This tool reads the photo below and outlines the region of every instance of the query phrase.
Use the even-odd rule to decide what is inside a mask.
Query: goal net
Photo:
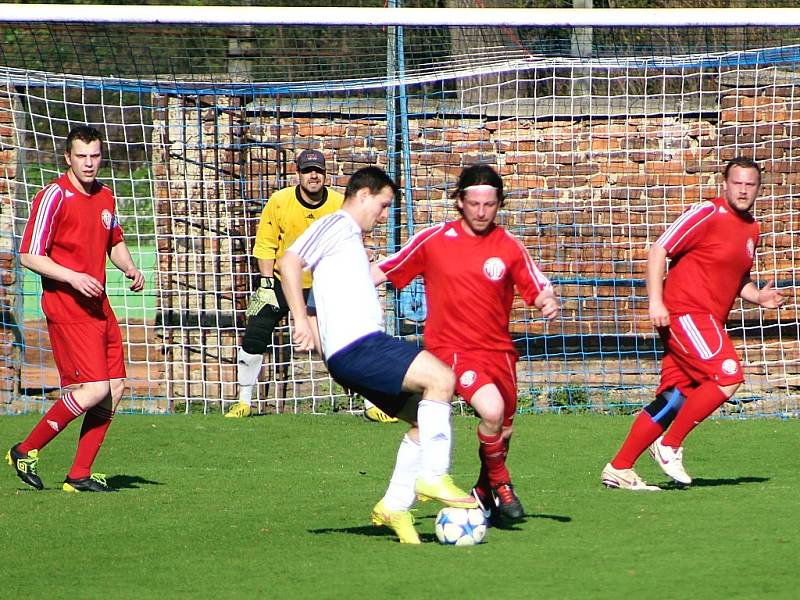
[[[387,225],[366,240],[376,254],[390,253],[422,227],[458,216],[449,197],[461,168],[477,162],[491,163],[502,175],[509,194],[498,220],[519,238],[555,285],[563,311],[552,324],[516,300],[510,329],[519,353],[520,410],[630,412],[652,398],[663,348],[648,320],[645,274],[647,248],[690,204],[719,195],[721,167],[734,156],[754,157],[763,167],[762,188],[754,210],[763,231],[752,278],[786,288],[787,304],[780,312],[737,303],[727,325],[745,365],[747,381],[725,414],[789,415],[799,413],[800,333],[795,289],[800,221],[800,92],[800,37],[795,28],[734,25],[666,26],[676,13],[656,12],[651,24],[614,22],[631,11],[577,11],[564,11],[546,28],[549,11],[312,10],[313,25],[298,24],[295,10],[182,8],[161,19],[156,11],[145,24],[134,11],[116,12],[112,23],[101,7],[57,6],[58,16],[14,13],[7,4],[0,15],[0,277],[0,412],[40,410],[58,394],[58,380],[39,303],[40,281],[17,263],[20,236],[37,190],[64,170],[63,143],[69,127],[85,122],[99,128],[107,140],[102,180],[113,188],[126,239],[148,282],[144,294],[131,293],[119,271],[109,268],[108,293],[123,330],[130,383],[121,408],[128,411],[217,411],[237,398],[236,354],[258,268],[251,254],[259,214],[272,191],[295,184],[294,157],[305,148],[321,149],[328,159],[329,185],[341,192],[352,172],[366,165],[381,165],[400,182],[402,193]],[[320,358],[292,349],[289,323],[276,330],[256,394],[261,412],[358,410],[362,404],[331,381]],[[420,341],[425,317],[421,286],[384,292],[389,333]],[[771,20],[785,25],[799,15],[790,9],[781,16]],[[91,7],[93,22],[79,10]]]

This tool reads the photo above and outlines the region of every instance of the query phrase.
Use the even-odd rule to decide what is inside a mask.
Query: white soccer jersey
[[[340,210],[313,223],[288,249],[302,258],[313,275],[313,290],[317,313],[318,324],[324,355],[329,358],[338,351],[368,334],[384,330],[383,314],[376,289],[371,276],[369,261],[363,243],[361,229],[346,211]]]

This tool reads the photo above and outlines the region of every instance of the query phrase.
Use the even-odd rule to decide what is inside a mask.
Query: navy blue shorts
[[[412,394],[402,391],[402,383],[410,366],[422,349],[415,345],[392,337],[382,332],[375,332],[359,339],[333,354],[327,361],[329,371],[334,380],[344,387],[363,396],[391,416],[396,416]]]

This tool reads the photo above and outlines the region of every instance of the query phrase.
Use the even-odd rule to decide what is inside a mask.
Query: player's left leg
[[[102,492],[113,491],[108,487],[104,474],[92,473],[92,467],[106,436],[115,412],[124,393],[126,373],[124,362],[124,355],[120,330],[115,318],[111,315],[107,322],[106,360],[108,376],[108,393],[97,402],[90,406],[85,406],[86,410],[81,429],[75,457],[62,488],[65,492]]]
[[[374,525],[388,527],[396,533],[401,543],[417,544],[421,543],[418,535],[414,527],[414,519],[410,512],[416,498],[415,487],[421,464],[420,456],[419,433],[417,427],[413,426],[404,436],[399,447],[393,473],[388,487],[383,497],[375,506],[372,511],[371,520]]]
[[[676,318],[671,326],[672,337],[670,341],[672,354],[685,372],[689,373],[699,384],[686,394],[686,399],[665,435],[652,445],[651,454],[665,473],[679,483],[688,484],[692,481],[683,466],[683,440],[697,425],[708,417],[733,395],[743,381],[742,369],[734,347],[723,325],[710,315],[686,315]]]

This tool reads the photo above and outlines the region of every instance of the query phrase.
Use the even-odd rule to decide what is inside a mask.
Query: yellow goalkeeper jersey
[[[299,185],[281,189],[272,194],[263,210],[257,230],[253,253],[257,259],[278,260],[305,229],[318,219],[334,212],[343,206],[344,196],[328,187],[324,187],[323,200],[317,205],[311,205],[302,198]],[[304,271],[303,276],[303,288],[310,288],[312,281],[310,272]],[[275,276],[280,280],[280,275],[275,269]]]

